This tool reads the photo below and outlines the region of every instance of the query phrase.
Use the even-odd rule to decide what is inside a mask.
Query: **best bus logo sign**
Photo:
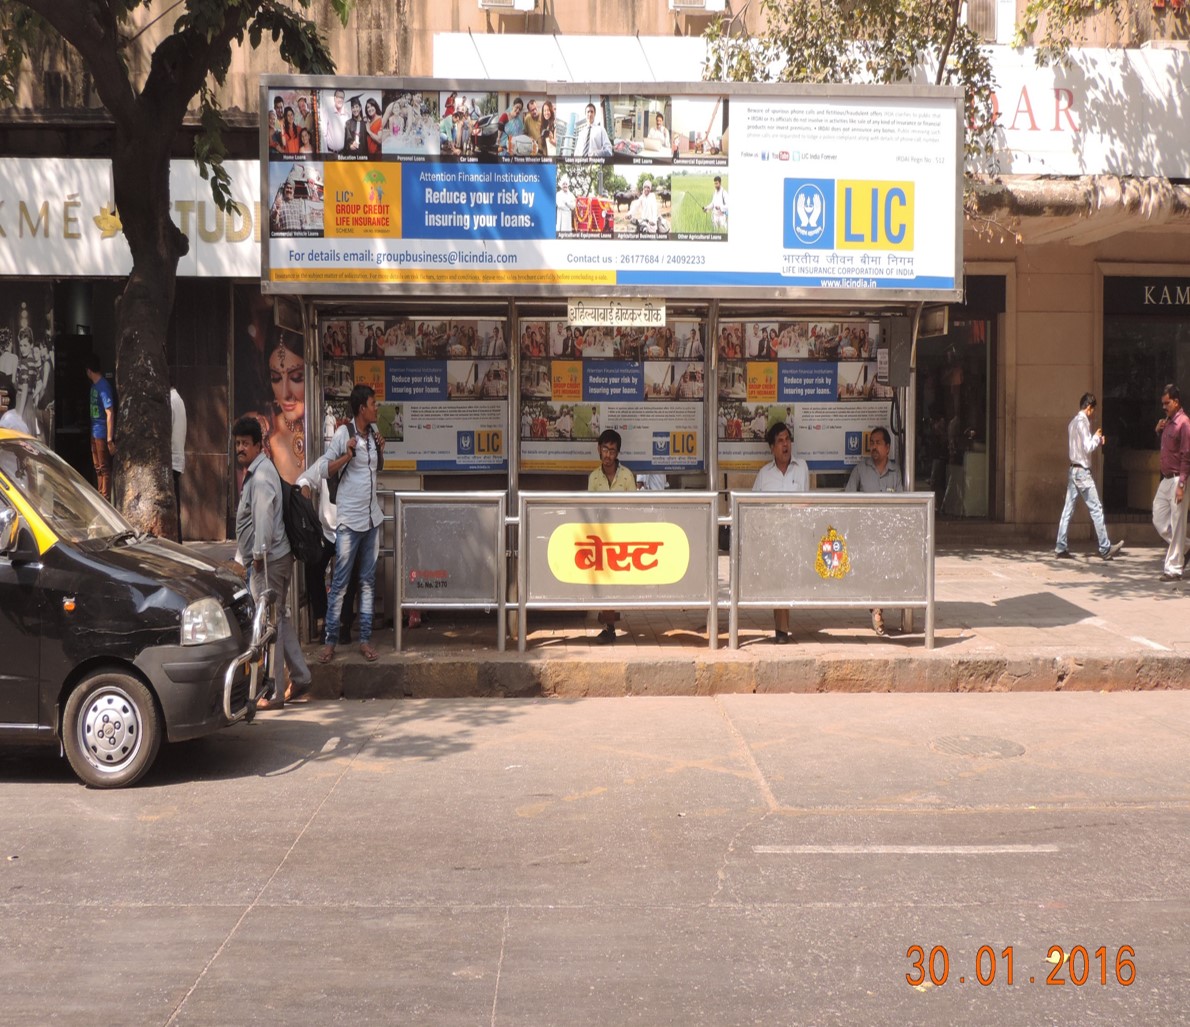
[[[784,211],[783,240],[785,249],[885,250],[912,251],[914,247],[914,183],[909,181],[826,180],[820,179],[786,179],[784,183]]]

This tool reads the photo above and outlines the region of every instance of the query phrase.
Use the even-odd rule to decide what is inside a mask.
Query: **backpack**
[[[311,500],[303,495],[301,489],[281,480],[282,514],[286,535],[295,558],[303,564],[318,563],[321,559],[324,536],[321,522]]]

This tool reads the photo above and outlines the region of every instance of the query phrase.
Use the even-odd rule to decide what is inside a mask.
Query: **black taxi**
[[[273,596],[256,605],[240,576],[172,542],[138,532],[58,455],[31,437],[0,429],[0,743],[58,742],[78,777],[91,787],[110,788],[133,784],[151,767],[162,742],[195,738],[252,716],[257,695],[265,687],[268,655],[276,629]]]

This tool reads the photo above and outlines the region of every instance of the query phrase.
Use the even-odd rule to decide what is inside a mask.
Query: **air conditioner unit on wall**
[[[672,11],[684,13],[707,13],[724,12],[726,0],[668,0],[668,8]]]
[[[530,12],[536,9],[536,0],[478,0],[478,5],[481,10],[494,10],[500,12]]]

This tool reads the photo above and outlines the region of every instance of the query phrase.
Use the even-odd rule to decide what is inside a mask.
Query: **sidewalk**
[[[728,611],[720,609],[718,650],[708,649],[705,612],[624,612],[615,646],[596,646],[594,614],[540,611],[530,614],[527,653],[518,653],[512,636],[504,653],[497,650],[495,613],[429,612],[422,627],[404,632],[402,653],[394,652],[391,627],[376,631],[372,640],[382,656],[375,664],[366,664],[354,643],[341,645],[333,663],[321,667],[314,661],[317,646],[308,647],[316,698],[683,695],[743,692],[919,692],[1106,690],[1185,688],[1190,677],[1190,583],[1159,583],[1162,551],[1153,546],[1129,548],[1111,563],[1089,554],[1068,562],[1055,560],[1048,546],[1020,544],[941,547],[937,554],[935,650],[924,649],[923,614],[916,614],[915,634],[876,637],[864,611],[808,610],[792,614],[794,645],[773,646],[771,613],[741,610],[739,650],[727,649]],[[886,622],[892,630],[900,618],[886,609]]]

